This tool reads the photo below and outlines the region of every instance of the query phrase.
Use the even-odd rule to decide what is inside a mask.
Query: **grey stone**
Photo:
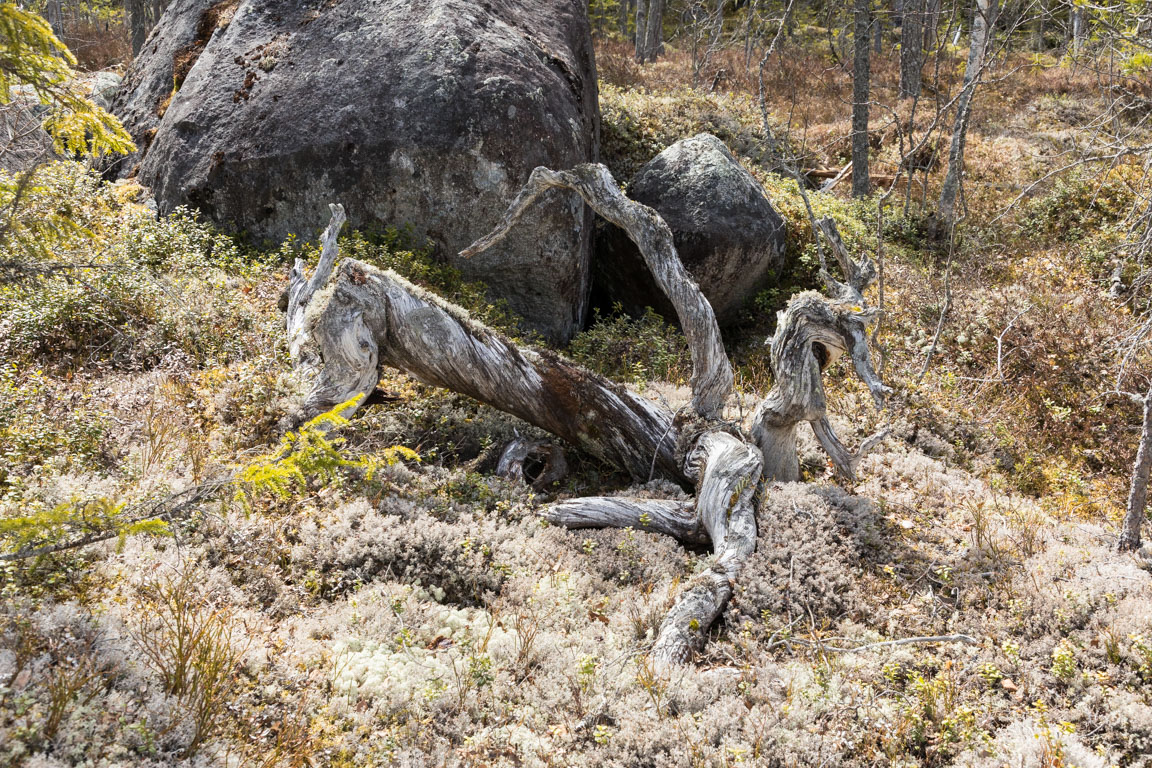
[[[84,79],[90,90],[92,101],[99,107],[106,110],[110,109],[123,78],[121,74],[114,71],[106,70],[90,73]]]
[[[628,196],[657,210],[669,225],[683,265],[692,274],[722,323],[734,320],[745,301],[778,278],[785,261],[785,223],[769,202],[761,184],[741,165],[721,140],[707,133],[676,142],[642,167],[628,185]],[[671,306],[650,277],[636,248],[621,230],[602,223],[594,263],[596,289],[602,301],[621,303],[629,312],[650,306],[670,318],[675,317]]]
[[[312,238],[326,224],[329,202],[343,202],[353,227],[398,226],[432,242],[437,255],[460,268],[469,279],[480,279],[546,337],[565,341],[583,322],[588,295],[591,218],[575,194],[552,192],[501,245],[466,261],[456,253],[492,228],[536,165],[565,168],[597,159],[599,132],[595,67],[585,4],[580,0],[342,0],[173,0],[122,84],[114,109],[135,137],[141,151],[111,171],[120,176],[133,175],[154,191],[162,211],[190,204],[226,230],[246,234],[255,241],[279,241],[291,233]]]

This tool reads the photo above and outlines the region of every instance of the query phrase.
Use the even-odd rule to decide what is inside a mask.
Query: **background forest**
[[[165,21],[165,2],[0,4],[0,589],[0,764],[36,768],[70,765],[341,766],[427,765],[788,766],[1152,766],[1152,554],[1140,538],[1152,434],[1152,10],[1142,0],[917,0],[830,2],[787,0],[594,0],[587,4],[599,89],[599,158],[624,187],[651,158],[686,137],[714,134],[751,173],[786,223],[785,268],[723,327],[737,382],[728,410],[735,421],[774,383],[767,339],[792,295],[816,287],[827,246],[813,222],[831,216],[849,249],[877,261],[871,355],[890,393],[880,412],[846,360],[825,370],[829,419],[847,441],[890,429],[849,480],[837,475],[810,432],[800,433],[801,482],[768,484],[758,496],[757,548],[699,656],[667,675],[647,654],[682,585],[711,566],[710,553],[637,528],[567,530],[540,520],[545,504],[589,494],[687,498],[669,481],[636,482],[618,469],[569,446],[564,478],[534,485],[496,473],[500,453],[513,438],[549,439],[545,432],[468,398],[385,368],[381,397],[346,420],[340,408],[298,426],[288,420],[303,388],[289,353],[281,300],[294,258],[317,263],[319,228],[275,243],[231,232],[190,207],[166,211],[134,177],[111,180],[108,161],[141,145],[108,111],[121,76]],[[693,368],[675,319],[602,303],[568,344],[551,345],[398,220],[343,233],[339,253],[397,273],[520,343],[558,352],[653,399],[682,405]]]

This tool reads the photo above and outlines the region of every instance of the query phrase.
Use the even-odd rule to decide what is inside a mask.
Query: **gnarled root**
[[[509,480],[522,482],[539,491],[564,478],[569,471],[563,448],[545,440],[529,440],[517,437],[506,446],[497,463],[496,474]]]
[[[700,436],[686,458],[686,473],[696,481],[697,496],[694,504],[680,501],[606,497],[575,499],[552,505],[541,513],[548,521],[572,528],[595,527],[632,527],[670,535],[689,545],[711,542],[715,554],[709,568],[691,579],[662,623],[651,654],[658,669],[664,670],[687,661],[692,653],[702,647],[707,631],[730,599],[737,576],[757,544],[754,500],[762,465],[759,450],[727,432],[713,431]]]

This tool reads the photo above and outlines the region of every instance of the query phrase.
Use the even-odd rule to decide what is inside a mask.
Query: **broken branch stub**
[[[316,269],[310,278],[304,278],[305,261],[297,258],[289,274],[288,302],[286,324],[290,353],[293,360],[299,361],[307,338],[303,333],[305,313],[312,299],[319,290],[324,287],[330,278],[338,251],[338,235],[346,220],[345,210],[341,204],[330,204],[331,219],[321,238],[322,242],[321,255]]]
[[[594,211],[625,231],[638,247],[657,284],[673,304],[690,348],[693,370],[690,382],[693,408],[703,417],[717,418],[733,387],[734,375],[722,343],[718,324],[711,306],[691,276],[683,266],[674,245],[671,231],[656,210],[625,197],[606,167],[600,164],[581,164],[569,171],[555,171],[542,167],[535,169],[494,230],[460,253],[465,257],[471,257],[500,242],[534,202],[550,188],[564,188],[577,192]]]
[[[529,440],[517,437],[506,445],[497,463],[496,474],[512,481],[524,483],[539,491],[564,478],[569,471],[563,448],[545,440]]]

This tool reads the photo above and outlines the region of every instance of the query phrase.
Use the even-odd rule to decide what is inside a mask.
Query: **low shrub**
[[[185,210],[157,219],[151,211],[130,201],[139,189],[105,184],[78,163],[55,163],[40,170],[15,213],[9,236],[0,243],[0,260],[5,266],[5,281],[0,282],[0,353],[12,359],[49,360],[66,368],[101,360],[126,369],[150,368],[177,352],[199,365],[245,358],[266,350],[266,344],[254,343],[276,318],[251,298],[252,282],[266,275],[269,258],[242,252],[231,241]]]
[[[682,384],[686,384],[691,374],[691,363],[687,343],[682,333],[650,308],[639,318],[627,316],[617,304],[615,313],[607,318],[596,311],[590,328],[576,335],[567,352],[572,359],[590,369],[617,381],[637,384],[653,380]]]

